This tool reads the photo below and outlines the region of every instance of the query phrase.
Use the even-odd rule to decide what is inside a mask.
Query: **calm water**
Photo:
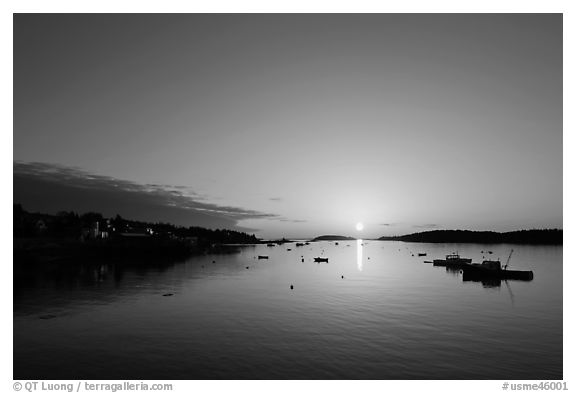
[[[356,241],[339,243],[321,242],[298,248],[293,244],[274,247],[258,246],[243,247],[231,254],[194,257],[182,262],[140,266],[107,263],[61,267],[15,280],[14,298],[14,379],[521,379],[562,379],[562,247],[515,246],[510,268],[534,270],[533,282],[507,281],[500,284],[463,281],[461,273],[422,263],[454,251],[480,262],[483,250],[493,250],[493,256],[506,261],[511,245],[418,244],[370,241],[362,245]],[[313,256],[329,256],[330,263],[312,263]],[[258,254],[269,254],[270,260],[256,260]],[[411,256],[418,252],[428,252],[426,257]]]

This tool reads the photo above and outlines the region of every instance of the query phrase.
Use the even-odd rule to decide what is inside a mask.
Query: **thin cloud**
[[[432,229],[441,227],[437,224],[425,224],[421,225],[413,225],[414,228],[425,229]]]

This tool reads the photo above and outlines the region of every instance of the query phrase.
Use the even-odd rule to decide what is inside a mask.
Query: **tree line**
[[[162,222],[156,223],[126,219],[119,215],[107,218],[100,213],[90,212],[79,214],[73,211],[62,211],[55,214],[51,214],[28,212],[19,204],[13,204],[13,233],[15,238],[30,237],[80,238],[84,232],[97,229],[101,233],[106,233],[106,237],[111,238],[127,234],[140,234],[158,238],[196,238],[203,243],[244,244],[259,243],[259,239],[254,235],[227,229],[211,229],[193,226],[185,227]]]

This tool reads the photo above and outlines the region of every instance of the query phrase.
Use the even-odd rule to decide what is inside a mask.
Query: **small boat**
[[[532,271],[507,270],[507,265],[502,269],[500,261],[486,260],[481,263],[466,264],[462,266],[463,275],[464,275],[466,279],[479,278],[491,278],[507,280],[518,280],[531,281],[534,276]]]
[[[328,263],[328,258],[319,257],[315,257],[314,260],[314,262],[319,262],[317,263],[324,262]]]
[[[470,264],[472,260],[471,258],[461,258],[458,253],[454,253],[446,255],[446,259],[434,259],[433,262],[433,266],[451,266],[451,267],[464,265],[466,264]]]
[[[258,259],[268,259],[270,258],[266,255],[258,255]]]
[[[418,253],[418,255],[419,257],[424,256],[428,255],[426,254],[428,253]]]
[[[300,247],[306,245],[303,243],[296,243],[296,247]]]

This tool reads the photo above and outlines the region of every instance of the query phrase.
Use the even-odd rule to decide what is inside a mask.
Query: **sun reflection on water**
[[[362,271],[363,267],[363,256],[362,247],[363,249],[362,243],[362,239],[357,239],[356,245],[357,249],[357,266],[359,271]]]

